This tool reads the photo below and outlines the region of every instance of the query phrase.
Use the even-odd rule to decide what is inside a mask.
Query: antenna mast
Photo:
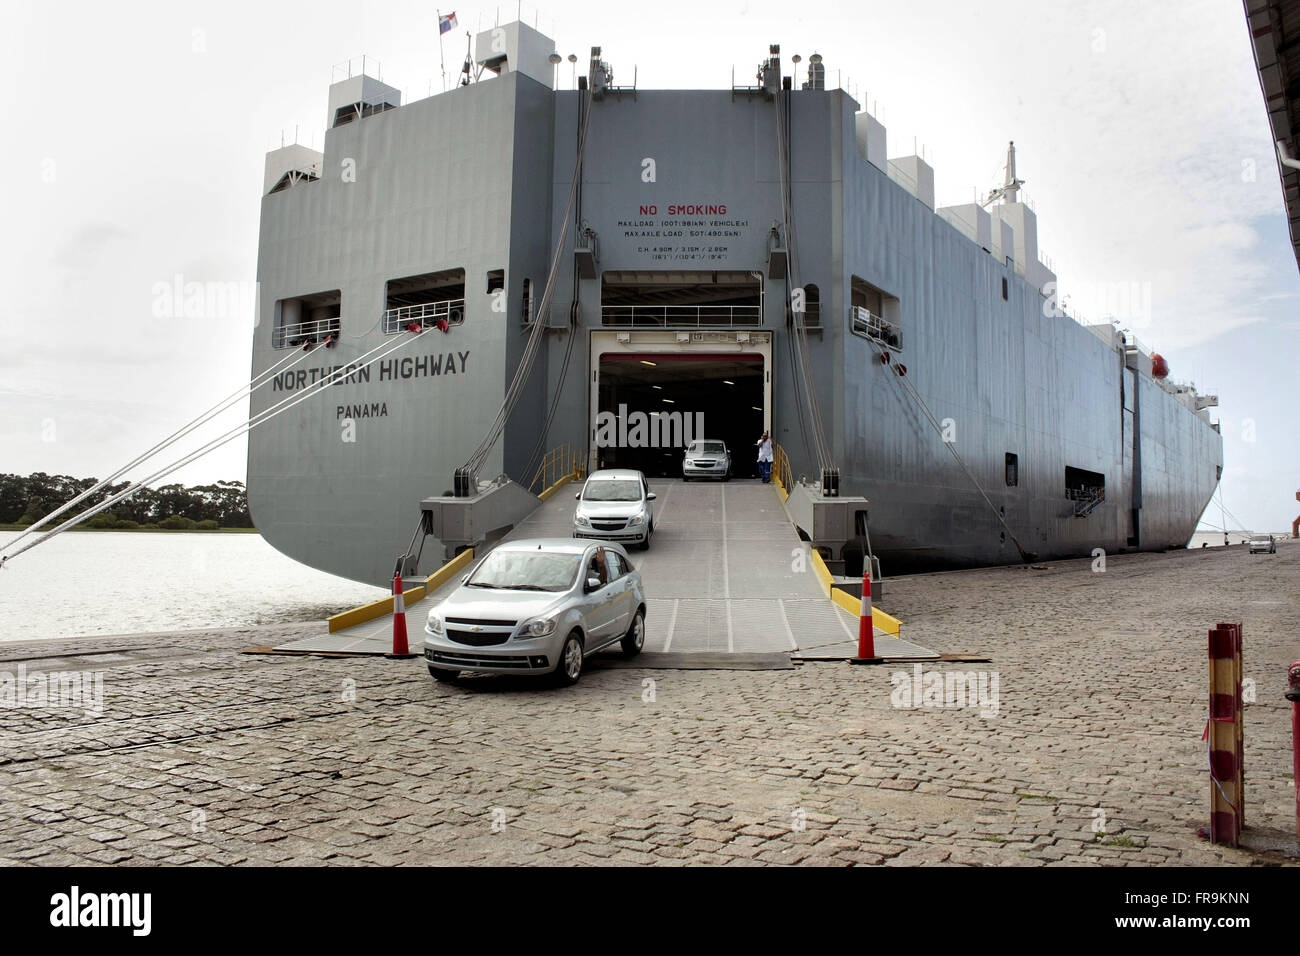
[[[1015,154],[1014,141],[1010,141],[1008,147],[1005,171],[1005,180],[1002,185],[990,191],[988,196],[980,205],[987,206],[1000,199],[1013,203],[1018,201],[1018,191],[1026,182],[1016,177]]]

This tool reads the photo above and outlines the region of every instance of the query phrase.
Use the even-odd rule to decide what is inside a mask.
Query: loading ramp
[[[650,551],[631,550],[632,564],[641,572],[647,596],[647,654],[737,654],[786,653],[798,660],[841,659],[856,655],[858,618],[828,598],[808,543],[801,540],[791,524],[775,486],[752,480],[686,483],[679,479],[650,479],[655,494],[655,530]],[[391,648],[391,617],[387,614],[354,626],[287,644],[278,651],[382,654]],[[574,494],[581,484],[561,487],[505,536],[507,540],[571,536]],[[462,576],[472,568],[472,563],[440,584],[425,600],[408,605],[408,632],[413,648],[421,642],[426,611],[457,586]],[[883,657],[938,658],[938,654],[875,628],[876,653]]]

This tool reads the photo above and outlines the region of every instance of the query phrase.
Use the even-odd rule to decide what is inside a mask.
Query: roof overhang
[[[1270,126],[1281,181],[1293,248],[1300,264],[1300,168],[1288,165],[1286,160],[1293,158],[1300,165],[1300,150],[1296,135],[1300,128],[1300,0],[1243,0],[1255,60]]]

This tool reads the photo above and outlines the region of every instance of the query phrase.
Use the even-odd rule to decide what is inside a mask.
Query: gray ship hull
[[[866,530],[885,571],[1007,563],[1021,559],[1007,531],[1042,559],[1186,545],[1222,473],[1222,440],[1194,393],[1154,379],[1147,355],[1052,310],[1049,280],[1017,207],[999,214],[1022,229],[997,235],[988,249],[897,170],[919,165],[882,163],[856,103],[842,90],[798,90],[776,99],[759,91],[609,91],[593,98],[580,192],[547,317],[533,316],[558,239],[577,152],[580,94],[518,70],[329,129],[316,176],[264,195],[259,256],[262,316],[253,353],[254,375],[291,359],[293,322],[319,315],[305,332],[335,334],[252,399],[253,414],[311,389],[312,367],[333,383],[250,434],[248,490],[253,519],[271,544],[302,562],[358,581],[385,584],[417,525],[420,499],[446,492],[498,412],[534,321],[546,321],[542,352],[500,440],[480,473],[533,484],[538,450],[565,444],[587,451],[592,465],[649,461],[667,473],[681,466],[679,449],[648,453],[599,446],[596,420],[622,406],[651,413],[651,398],[678,388],[712,432],[732,434],[739,477],[753,473],[752,441],[770,427],[797,476],[817,477],[806,397],[799,392],[781,263],[784,246],[775,112],[787,101],[791,120],[791,177],[801,286],[816,299],[807,334],[813,379],[842,494],[869,498]],[[451,309],[462,321],[415,334],[402,331],[403,316]],[[862,335],[863,301],[883,314],[895,337]],[[364,373],[347,371],[367,351],[412,339]],[[443,549],[426,542],[420,571],[440,565]],[[753,388],[737,401],[734,375],[753,372]],[[917,397],[947,429],[943,436],[927,421]]]

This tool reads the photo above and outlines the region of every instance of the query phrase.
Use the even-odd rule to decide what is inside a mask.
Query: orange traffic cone
[[[400,572],[395,574],[393,589],[393,632],[392,653],[385,656],[395,659],[411,658],[417,656],[410,652],[408,643],[405,614],[405,606],[403,594],[403,586]]]
[[[868,562],[863,575],[858,648],[858,656],[850,661],[854,664],[867,664],[882,663],[884,659],[876,656],[874,645],[874,628],[872,606],[870,563]]]

